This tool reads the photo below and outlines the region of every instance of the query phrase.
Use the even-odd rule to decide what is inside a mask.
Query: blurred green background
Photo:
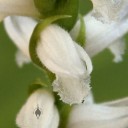
[[[2,22],[0,25],[0,128],[16,128],[15,121],[16,115],[25,101],[27,96],[28,85],[30,85],[35,78],[42,76],[42,73],[35,67],[32,64],[26,65],[22,68],[18,68],[15,62],[15,54],[17,50],[16,48],[6,34],[4,30]],[[92,80],[91,84],[94,95],[96,102],[100,102],[104,101],[111,100],[128,96],[128,49],[126,49],[126,52],[124,56],[124,61],[120,63],[116,64],[112,62],[113,56],[108,50],[106,50],[99,54],[95,57],[93,59],[93,63],[94,69],[92,75]],[[88,0],[81,0],[79,0],[85,4],[81,4],[82,8],[82,12],[86,12],[90,10],[92,6],[90,1]],[[126,35],[125,38],[126,42],[128,42],[128,39]]]

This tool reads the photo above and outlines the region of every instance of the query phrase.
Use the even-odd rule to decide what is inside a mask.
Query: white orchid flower
[[[70,104],[77,103],[81,103],[85,98],[87,96],[90,89],[89,85],[90,81],[90,74],[92,70],[92,66],[91,61],[89,57],[82,47],[81,47],[74,42],[68,33],[63,29],[56,25],[50,25],[41,33],[39,42],[38,43],[36,51],[37,51],[37,55],[41,62],[52,72],[56,75],[56,79],[53,83],[53,87],[54,91],[57,91],[63,101]]]
[[[121,61],[122,59],[122,54],[124,53],[125,49],[124,43],[125,43],[122,38],[128,31],[128,17],[127,19],[128,12],[127,14],[128,1],[118,0],[96,0],[92,0],[94,7],[92,11],[84,17],[84,19],[86,27],[86,44],[85,49],[90,56],[91,57],[95,56],[97,54],[102,51],[106,48],[109,48],[115,56],[114,61],[117,62]],[[72,30],[70,33],[74,40],[75,38],[76,40],[79,31],[80,25],[79,20],[76,25]],[[114,47],[116,47],[118,50],[117,49],[115,53]]]
[[[92,70],[92,66],[90,58],[88,56],[82,47],[79,46],[74,42],[73,41],[68,33],[58,26],[56,25],[52,25],[43,31],[40,37],[41,39],[39,44],[38,42],[37,53],[37,54],[41,62],[51,71],[56,74],[56,79],[53,83],[53,89],[58,92],[64,102],[72,104],[73,103],[81,103],[88,94],[88,93],[90,89],[89,85],[90,81],[90,77],[89,74],[90,74]],[[29,44],[29,39],[34,28],[37,23],[37,22],[31,19],[22,17],[8,17],[4,22],[6,30],[14,42],[24,54],[25,55],[29,58],[30,58],[28,50]],[[22,58],[21,53],[17,58],[19,65],[20,63],[21,66],[24,61]]]
[[[54,104],[54,98],[52,94],[46,90],[44,89],[40,89],[31,94],[27,101],[21,109],[18,115],[17,116],[16,122],[19,127],[22,128],[58,128],[59,120],[59,116],[58,111],[55,105]]]
[[[70,115],[69,120],[68,128],[124,128],[128,127],[128,98],[124,98],[126,99],[123,99],[115,101],[102,104],[88,104],[78,105],[74,106],[74,107]]]
[[[37,21],[31,18],[18,16],[10,16],[12,17],[7,17],[4,21],[4,25],[7,33],[12,40],[18,48],[20,51],[17,52],[16,57],[17,64],[21,67],[24,63],[26,63],[30,62],[29,47],[29,41],[33,31],[37,23]]]
[[[34,0],[0,0],[0,21],[4,19],[4,17],[9,16],[15,15],[26,16],[39,17],[40,15],[34,4]]]

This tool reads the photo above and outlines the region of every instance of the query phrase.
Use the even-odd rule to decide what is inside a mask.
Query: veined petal
[[[74,43],[68,33],[58,26],[56,25],[51,25],[44,30],[46,31],[43,31],[40,37],[40,42],[37,47],[37,53],[42,63],[47,66],[47,68],[53,72],[54,73],[59,74],[64,73],[68,75],[69,74],[76,76],[76,75],[81,74],[82,76],[86,70],[86,69],[83,62],[81,61],[75,46]]]
[[[20,16],[28,16],[39,17],[40,15],[34,4],[34,0],[0,0],[0,21],[4,18],[3,16],[19,15]]]
[[[116,102],[116,106],[114,102],[110,103],[109,101],[109,105],[105,104],[94,104],[78,105],[74,106],[73,110],[72,111],[69,119],[69,123],[68,128],[86,128],[84,127],[91,128],[112,128],[116,127],[117,128],[123,128],[128,127],[128,106],[125,105],[128,103],[128,100],[126,99],[122,101],[123,104],[121,105],[120,106],[121,100],[117,101]],[[126,102],[124,106],[123,106],[124,102]]]
[[[58,91],[60,96],[63,101],[70,104],[75,103],[81,103],[84,98],[88,95],[88,91],[90,90],[89,85],[89,74],[90,74],[92,70],[92,66],[91,61],[89,57],[84,50],[76,45],[67,32],[58,26],[56,25],[51,25],[45,29],[41,34],[39,42],[36,49],[38,57],[43,64],[52,72],[56,74],[56,79],[53,83],[53,85],[54,91]],[[77,96],[76,94],[77,91]]]
[[[123,39],[118,39],[120,40],[115,41],[115,43],[113,42],[108,48],[114,55],[115,56],[113,60],[113,61],[117,63],[118,62],[122,61],[123,60],[122,56],[125,52],[125,47],[126,49],[125,43]]]
[[[57,128],[59,123],[59,118],[58,111],[54,104],[54,100],[53,95],[49,92],[45,90],[41,90],[41,89],[35,92],[30,96],[25,104],[22,108],[17,116],[16,122],[19,127],[22,128]]]
[[[30,60],[29,51],[29,42],[30,38],[35,26],[36,26],[37,23],[38,22],[33,19],[26,17],[14,16],[10,16],[12,17],[7,17],[4,21],[4,25],[7,33],[12,40],[15,44],[26,57],[26,59],[27,57],[29,61]]]

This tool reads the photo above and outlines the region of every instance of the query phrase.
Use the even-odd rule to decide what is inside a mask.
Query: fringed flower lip
[[[57,128],[59,124],[59,114],[57,109],[55,105],[54,104],[54,98],[51,92],[46,91],[48,90],[42,89],[38,89],[32,94],[30,96],[27,100],[23,107],[21,109],[17,116],[16,122],[19,127],[22,128]]]
[[[68,33],[63,29],[56,25],[49,25],[40,35],[40,39],[39,41],[36,49],[37,55],[40,60],[50,71],[56,75],[56,79],[53,83],[53,87],[54,91],[57,91],[63,101],[69,104],[80,103],[83,101],[88,94],[90,89],[89,84],[90,82],[89,77],[90,79],[90,74],[92,70],[92,64],[90,59],[85,50],[74,42]]]
[[[70,113],[68,128],[86,128],[84,127],[91,128],[124,128],[128,127],[128,98],[124,98],[124,99],[119,100],[106,103],[100,104],[94,104],[96,103],[90,104],[76,105],[72,110],[71,115]]]

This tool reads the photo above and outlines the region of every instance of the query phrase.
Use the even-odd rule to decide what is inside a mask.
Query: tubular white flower
[[[4,25],[7,33],[12,40],[22,53],[19,55],[19,53],[17,58],[16,56],[16,59],[19,66],[23,65],[25,63],[30,61],[29,50],[29,42],[30,38],[35,26],[36,26],[37,23],[38,22],[33,19],[26,17],[14,16],[10,16],[12,17],[7,17],[4,21]],[[25,56],[25,59],[17,59],[18,58],[20,57],[21,58],[21,55],[22,54],[23,54],[22,56]],[[28,61],[27,59],[28,57]]]
[[[54,104],[54,99],[53,95],[49,92],[45,90],[41,89],[40,89],[31,94],[31,95],[28,99],[24,106],[22,108],[17,116],[16,122],[19,127],[22,128],[58,128],[59,120],[59,116],[58,111]]]
[[[77,103],[81,103],[88,94],[88,93],[90,89],[89,84],[90,80],[90,76],[89,76],[92,70],[92,66],[91,61],[89,57],[83,49],[74,42],[73,41],[68,33],[57,25],[50,25],[41,33],[39,42],[36,49],[38,57],[43,64],[52,72],[56,75],[56,79],[53,83],[53,87],[54,91],[57,91],[63,101],[70,104]]]
[[[34,0],[0,0],[0,21],[3,20],[4,17],[13,15],[28,16],[39,17],[40,15],[36,8],[34,4]]]
[[[86,128],[84,127],[91,128],[123,128],[128,127],[128,98],[126,98],[124,99],[112,102],[101,104],[94,104],[78,105],[74,106],[74,107],[70,115],[69,121],[68,128]]]

